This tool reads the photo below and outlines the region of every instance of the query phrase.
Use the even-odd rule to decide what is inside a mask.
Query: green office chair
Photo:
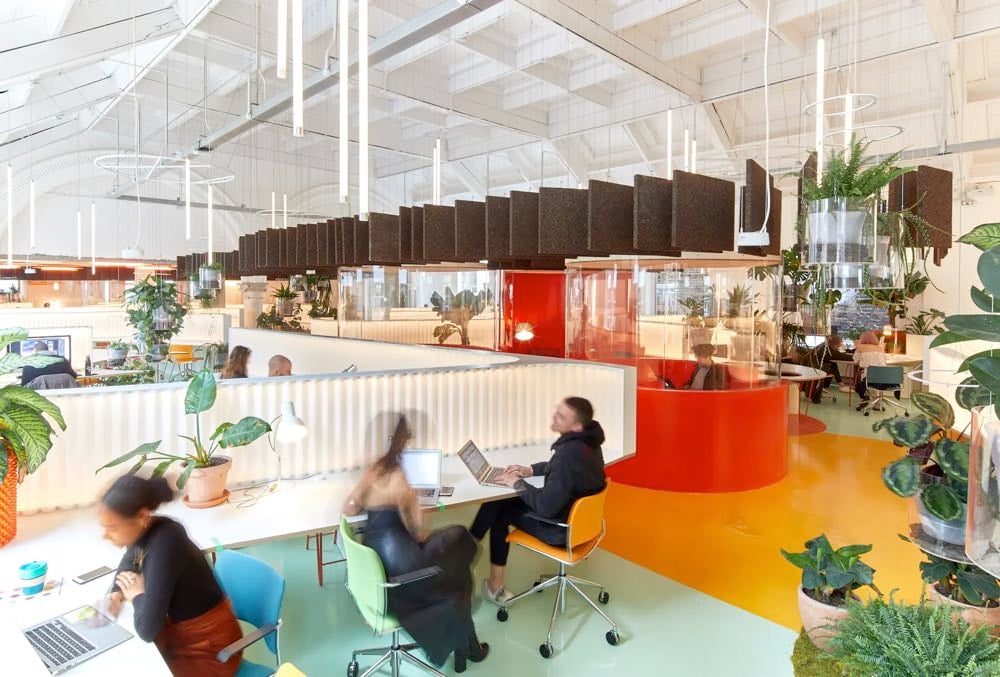
[[[385,664],[389,662],[394,677],[399,675],[401,664],[404,660],[427,673],[439,677],[446,676],[411,653],[417,644],[400,644],[399,637],[401,629],[398,620],[387,611],[387,590],[421,580],[436,575],[440,570],[436,567],[418,570],[404,575],[387,579],[383,565],[377,553],[356,540],[352,526],[342,517],[340,527],[347,568],[347,587],[364,619],[377,637],[392,633],[392,646],[353,651],[347,671],[348,677],[359,677],[358,656],[381,656],[378,660],[360,676],[367,677],[374,674]]]

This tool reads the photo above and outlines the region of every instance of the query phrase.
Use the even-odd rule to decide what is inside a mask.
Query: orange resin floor
[[[800,626],[796,594],[801,572],[785,561],[779,550],[800,551],[806,539],[825,532],[835,547],[858,543],[872,543],[875,549],[863,559],[876,569],[875,583],[885,594],[898,587],[898,598],[915,601],[920,596],[919,550],[898,538],[915,519],[908,501],[892,495],[881,483],[880,469],[903,452],[888,441],[825,433],[789,438],[789,475],[780,482],[759,490],[726,494],[693,494],[662,492],[614,484],[607,507],[608,533],[602,547],[640,565],[714,597],[797,631]]]

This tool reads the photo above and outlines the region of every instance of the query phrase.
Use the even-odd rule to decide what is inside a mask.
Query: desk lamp
[[[283,403],[281,413],[271,421],[272,433],[268,435],[268,442],[278,461],[278,471],[276,480],[272,483],[265,482],[248,487],[244,492],[246,498],[238,503],[238,507],[252,507],[261,496],[278,491],[282,482],[281,455],[277,448],[278,444],[290,444],[302,439],[308,434],[308,428],[304,423],[295,413],[293,402],[287,401]],[[258,494],[250,494],[250,490],[259,487],[263,488]]]

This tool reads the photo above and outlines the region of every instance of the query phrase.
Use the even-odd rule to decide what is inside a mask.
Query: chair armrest
[[[219,651],[216,657],[219,663],[226,663],[233,655],[272,633],[278,629],[279,624],[269,624],[259,628],[248,634]]]
[[[536,521],[554,526],[565,528],[569,528],[568,524],[564,523],[548,518],[542,516],[532,512],[528,512],[530,513],[525,513],[525,517],[527,517]]]
[[[384,587],[391,588],[398,587],[421,580],[432,577],[442,572],[441,567],[435,566],[424,568],[389,578]]]

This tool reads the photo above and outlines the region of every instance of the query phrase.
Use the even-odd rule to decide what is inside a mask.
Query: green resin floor
[[[466,675],[488,677],[519,675],[581,676],[619,674],[644,675],[774,677],[792,675],[790,657],[796,636],[792,631],[600,550],[574,570],[579,576],[604,583],[612,597],[605,610],[617,621],[622,640],[616,648],[606,643],[607,624],[582,601],[569,597],[565,615],[560,616],[552,639],[556,654],[548,660],[541,658],[538,647],[544,640],[554,598],[554,590],[535,595],[512,607],[507,623],[496,621],[496,607],[477,598],[475,619],[480,640],[490,643],[491,653],[484,663],[469,665]],[[284,574],[287,582],[281,634],[282,658],[312,677],[345,676],[352,649],[387,645],[371,635],[344,587],[344,564],[327,566],[325,587],[317,587],[314,552],[304,549],[304,538],[250,547],[245,552],[268,562]],[[529,585],[538,573],[555,570],[543,559],[514,547],[507,586],[517,591]],[[434,515],[436,524],[469,523],[474,512],[467,507]],[[249,656],[255,662],[269,665],[267,651],[254,647]],[[486,576],[488,561],[481,553],[476,565],[477,582]],[[422,674],[406,666],[402,676]],[[450,658],[442,672],[454,674]],[[390,675],[388,668],[377,674]]]
[[[824,396],[820,404],[809,404],[808,416],[821,420],[827,427],[827,432],[842,435],[880,439],[888,439],[884,433],[874,433],[871,425],[881,418],[903,415],[902,411],[887,405],[884,412],[872,411],[868,417],[855,410],[860,401],[855,393],[848,404],[849,393],[839,391],[835,387],[825,390],[829,396],[835,396],[837,401],[833,402],[831,397]],[[909,399],[902,399],[901,404],[909,407],[911,416],[920,413],[910,403]],[[802,407],[801,412],[805,413],[806,400],[804,396],[801,401]]]

